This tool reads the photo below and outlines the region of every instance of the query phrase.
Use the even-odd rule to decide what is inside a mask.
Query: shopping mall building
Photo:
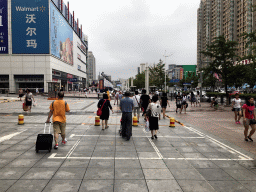
[[[38,87],[41,91],[48,92],[48,82],[59,82],[64,91],[71,90],[77,90],[86,86],[86,69],[88,46],[87,38],[82,31],[82,26],[79,26],[79,21],[74,16],[74,12],[71,14],[69,10],[69,4],[65,5],[62,0],[0,0],[0,89],[9,89],[10,93],[15,93],[20,88],[30,88],[33,90]]]

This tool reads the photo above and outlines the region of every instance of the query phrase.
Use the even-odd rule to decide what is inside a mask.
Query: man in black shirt
[[[176,101],[176,114],[179,107],[181,110],[181,106],[182,98],[180,94],[180,92],[177,93],[179,94],[175,97]]]
[[[143,94],[140,98],[141,108],[142,106],[143,116],[145,117],[146,112],[149,102],[150,104],[150,99],[149,95],[146,95],[146,90],[142,90],[142,94]]]

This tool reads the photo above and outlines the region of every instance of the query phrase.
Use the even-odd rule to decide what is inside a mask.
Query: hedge
[[[215,96],[219,97],[224,96],[225,98],[226,94],[227,93],[219,93],[213,92],[209,92],[205,94],[209,97],[214,97]],[[252,97],[256,99],[256,94],[239,94],[239,97],[242,98],[247,99],[245,98]],[[235,95],[230,96],[233,97],[235,97]]]

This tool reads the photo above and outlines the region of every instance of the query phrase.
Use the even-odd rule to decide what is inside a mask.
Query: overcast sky
[[[181,65],[196,64],[197,28],[197,10],[200,0],[180,0],[176,1],[158,0],[107,0],[86,1],[76,0],[70,0],[70,11],[75,11],[75,18],[79,18],[79,24],[83,24],[83,32],[88,35],[89,47],[89,51],[93,52],[96,59],[97,74],[102,71],[112,76],[112,80],[116,80],[120,78],[128,78],[137,74],[137,67],[142,63],[157,63],[160,59],[164,60],[163,56],[166,50],[167,55],[174,54],[166,60],[166,64],[177,64]],[[67,4],[67,0],[63,1]]]

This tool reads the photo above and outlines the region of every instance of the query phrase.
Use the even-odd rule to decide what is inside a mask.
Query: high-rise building
[[[210,59],[199,52],[206,50],[207,46],[213,42],[215,37],[222,35],[227,39],[225,40],[238,41],[237,51],[237,55],[241,57],[248,55],[249,48],[246,48],[246,42],[247,40],[242,37],[242,33],[250,33],[256,29],[256,25],[252,22],[255,14],[252,7],[253,3],[253,0],[201,0],[201,2],[197,12],[198,16],[197,17],[197,64],[199,68],[207,66],[210,61]],[[202,64],[202,66],[199,65]]]
[[[139,68],[138,66],[137,71],[138,69],[137,74],[140,74],[140,67]]]
[[[92,80],[96,80],[96,60],[91,50],[90,52],[89,50],[88,55],[88,61],[87,70],[87,74],[88,82],[90,83],[94,81]]]

